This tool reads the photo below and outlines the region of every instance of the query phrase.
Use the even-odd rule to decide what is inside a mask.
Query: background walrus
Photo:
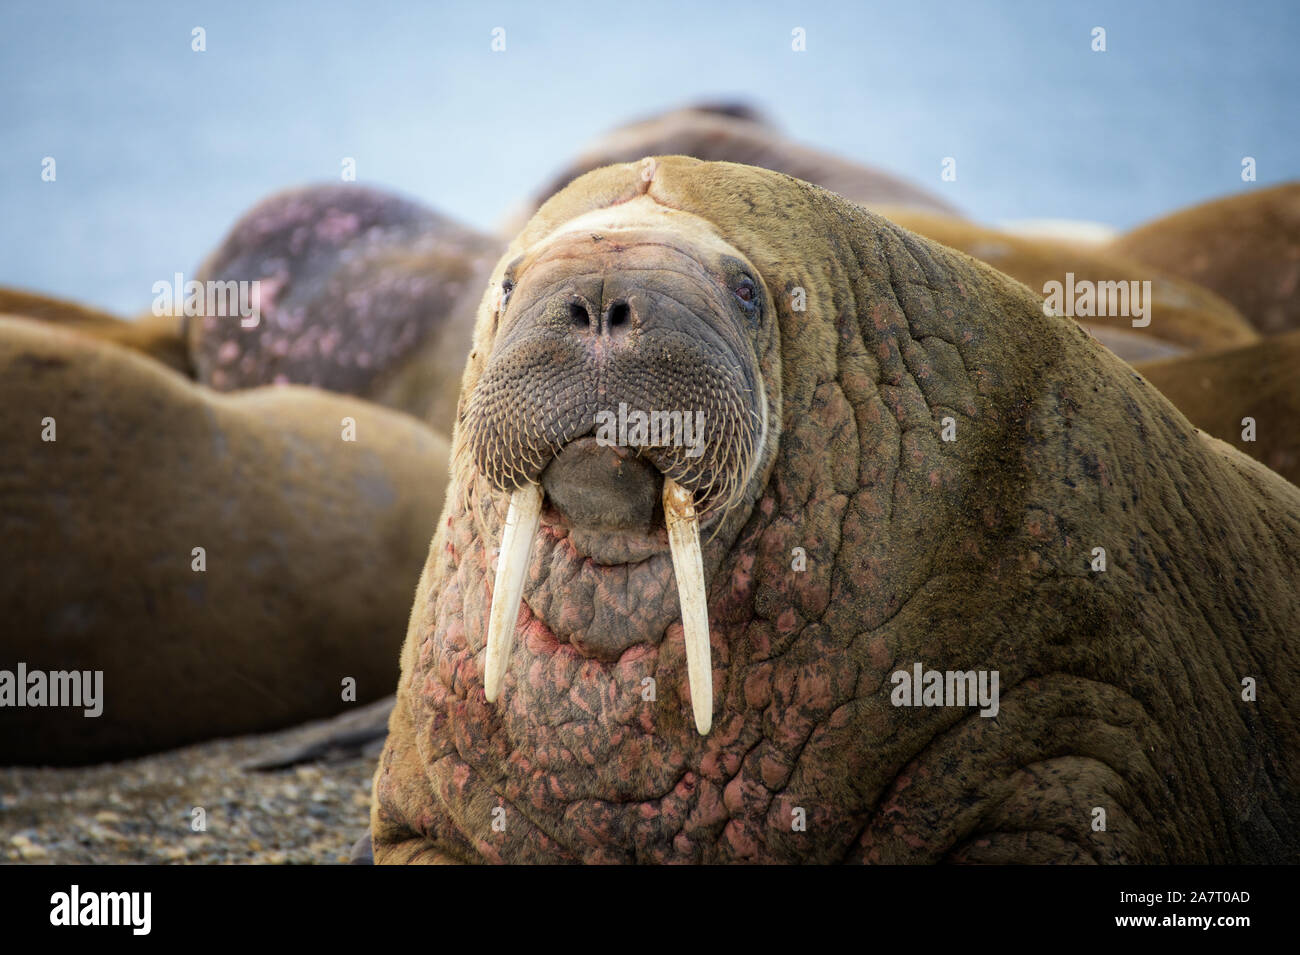
[[[526,223],[529,217],[552,195],[586,172],[611,164],[634,161],[646,155],[683,155],[705,160],[720,160],[768,168],[817,184],[870,207],[881,205],[918,209],[941,215],[957,215],[957,210],[942,198],[896,175],[794,142],[758,111],[742,103],[706,103],[665,112],[616,128],[585,148],[565,168],[537,190],[519,215],[512,216],[505,224],[504,233],[513,237]]]
[[[1237,307],[1262,333],[1272,335],[1300,328],[1300,181],[1261,188],[1183,209],[1140,226],[1114,240],[1106,249],[1116,254],[1144,262],[1207,287]]]
[[[1136,369],[1178,408],[1194,424],[1258,460],[1293,483],[1300,485],[1300,362],[1300,330],[1239,348],[1139,364]]]
[[[189,353],[181,336],[181,319],[167,315],[158,316],[148,313],[129,320],[71,302],[19,290],[0,287],[0,314],[26,318],[50,323],[62,328],[127,347],[146,355],[187,376],[193,376]]]
[[[199,282],[258,281],[261,318],[254,328],[221,316],[186,319],[185,338],[198,380],[218,390],[229,391],[274,383],[304,384],[360,396],[415,415],[445,434],[454,420],[460,375],[472,334],[474,309],[482,286],[501,250],[501,241],[474,231],[408,199],[357,184],[308,187],[272,195],[244,214],[197,272]]]
[[[388,744],[376,776],[372,827],[377,861],[1185,861],[1294,859],[1297,851],[1297,659],[1287,648],[1300,607],[1300,490],[1192,426],[1163,398],[1071,322],[1047,316],[1024,287],[820,189],[763,170],[671,158],[592,172],[549,201],[500,262],[480,315],[455,442],[453,483],[413,608]],[[589,412],[630,397],[662,409],[710,405],[719,417],[701,461],[688,468],[671,448],[593,448]],[[913,669],[998,672],[1001,688],[996,721],[967,706],[893,706],[894,674]],[[517,633],[495,704],[489,669],[503,657],[496,621],[522,570],[523,603],[504,631]],[[693,572],[668,532],[686,522],[703,530],[703,560]],[[707,584],[707,636],[700,661],[691,589]],[[536,481],[546,493],[538,516],[529,511]],[[1242,700],[1245,678],[1257,684],[1258,700]],[[1106,831],[1093,831],[1096,807],[1106,810]]]
[[[0,317],[0,603],[6,615],[0,638],[0,670],[103,670],[103,715],[85,719],[80,708],[0,707],[0,763],[73,763],[124,757],[197,740],[288,725],[344,709],[342,680],[351,676],[360,702],[389,693],[407,607],[446,482],[447,444],[417,421],[356,399],[288,386],[219,396],[126,349],[37,322]],[[345,417],[353,420],[356,441],[344,441]],[[195,569],[195,547],[203,548],[201,573]]]

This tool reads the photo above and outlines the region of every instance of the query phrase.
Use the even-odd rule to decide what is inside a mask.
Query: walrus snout
[[[724,311],[700,276],[692,273],[700,269],[698,264],[684,258],[684,263],[670,260],[664,275],[647,275],[652,269],[643,260],[649,257],[643,250],[630,250],[614,244],[614,252],[590,256],[588,267],[544,289],[542,296],[526,301],[527,312],[521,316],[515,334],[538,331],[548,332],[579,347],[590,362],[597,363],[608,360],[611,349],[639,350],[666,336],[688,334]],[[521,297],[527,297],[530,289],[522,288]],[[601,243],[589,240],[598,250]],[[720,342],[707,343],[716,347]]]
[[[671,478],[690,491],[706,523],[729,510],[748,486],[761,443],[766,413],[753,339],[764,314],[754,270],[738,256],[692,245],[653,229],[591,229],[561,237],[536,254],[513,263],[502,278],[492,353],[481,377],[466,398],[462,420],[463,450],[496,487],[506,492],[541,480],[541,475],[574,441],[594,435],[604,445],[618,445],[643,460],[656,479]],[[644,525],[654,496],[649,478],[638,481],[631,500],[595,472],[581,475],[550,495],[572,507],[577,523],[620,528]],[[575,449],[573,463],[558,464],[558,472],[594,466]],[[616,462],[630,457],[605,455],[597,459]]]

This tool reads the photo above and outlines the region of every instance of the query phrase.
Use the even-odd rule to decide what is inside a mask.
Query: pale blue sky
[[[1251,187],[1240,179],[1241,156],[1257,157],[1259,185],[1300,177],[1296,100],[1300,89],[1300,3],[1115,2],[709,3],[513,3],[451,4],[231,2],[74,3],[5,1],[0,9],[0,281],[132,313],[149,305],[152,282],[194,269],[242,211],[272,190],[337,178],[343,156],[356,157],[360,181],[400,191],[469,223],[489,228],[592,137],[629,119],[699,98],[744,97],[769,113],[798,140],[894,171],[942,193],[973,217],[985,221],[1037,217],[1091,218],[1124,227],[1189,203]],[[939,181],[944,156],[958,158],[958,182]],[[1090,50],[1092,27],[1107,28],[1108,52]],[[806,29],[808,52],[791,52],[790,30]],[[490,51],[491,29],[506,28],[507,52]],[[58,160],[56,183],[39,178],[44,156]],[[189,49],[194,26],[207,29],[207,52]]]

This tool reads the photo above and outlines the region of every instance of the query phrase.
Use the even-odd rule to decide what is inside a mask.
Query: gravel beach
[[[348,862],[350,848],[368,827],[371,783],[382,741],[381,729],[392,703],[391,697],[342,716],[269,734],[213,741],[130,761],[79,768],[0,768],[0,861],[9,864],[339,864]],[[250,769],[249,763],[296,763],[273,771]],[[205,811],[206,832],[192,829],[196,807]]]

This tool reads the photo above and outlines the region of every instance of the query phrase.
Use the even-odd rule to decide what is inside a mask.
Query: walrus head
[[[686,648],[695,725],[706,734],[712,722],[712,680],[702,527],[717,544],[710,570],[751,508],[776,439],[780,396],[763,373],[776,359],[772,298],[757,268],[698,216],[667,208],[643,196],[577,216],[508,257],[493,284],[481,372],[465,391],[456,442],[460,467],[508,498],[487,633],[485,694],[497,701],[505,679],[526,575],[539,533],[556,545],[550,552],[550,581],[586,575],[593,587],[622,605],[658,608],[649,614],[612,615],[576,637],[561,621],[581,614],[588,591],[552,592],[548,615],[554,629],[587,655],[613,661],[635,644],[653,642],[672,621],[675,608],[665,600],[665,560],[672,559]],[[653,176],[653,163],[646,163],[644,182]]]

